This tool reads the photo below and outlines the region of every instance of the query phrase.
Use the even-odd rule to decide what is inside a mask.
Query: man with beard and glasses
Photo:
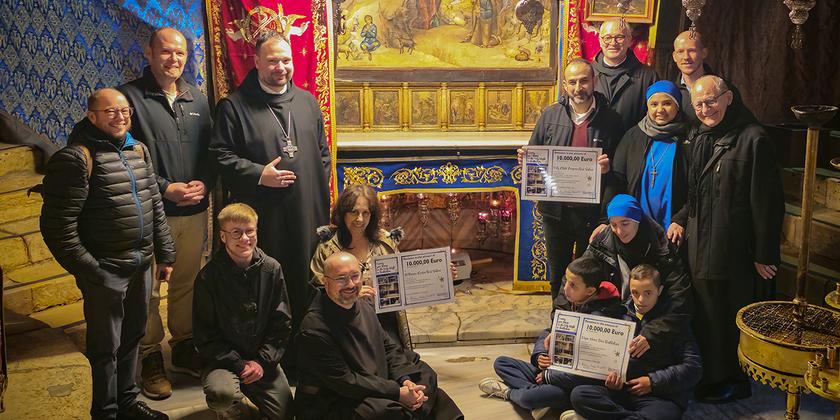
[[[563,83],[564,97],[543,112],[532,134],[529,145],[546,146],[599,147],[605,152],[597,159],[603,175],[610,171],[610,159],[623,132],[621,128],[621,118],[610,108],[606,98],[595,90],[595,80],[592,66],[583,59],[575,59],[566,64]],[[560,282],[568,264],[586,250],[590,234],[601,218],[603,208],[597,204],[578,204],[545,201],[539,202],[538,207],[542,214],[548,258],[552,302],[562,288]],[[527,146],[517,151],[520,162]]]
[[[224,188],[229,192],[229,200],[249,204],[260,214],[259,229],[265,236],[262,247],[266,254],[278,260],[286,277],[294,331],[305,311],[311,294],[309,265],[319,240],[315,234],[317,227],[328,224],[329,204],[330,149],[327,144],[321,111],[317,101],[310,93],[295,86],[292,80],[293,66],[291,45],[287,39],[276,33],[267,33],[259,38],[255,47],[255,66],[235,92],[218,103],[210,149],[217,161]]]
[[[139,390],[135,382],[138,346],[145,329],[153,258],[157,263],[154,276],[163,281],[168,281],[175,258],[175,251],[148,149],[129,134],[133,109],[123,94],[111,88],[97,90],[89,97],[86,117],[74,126],[66,147],[53,155],[48,164],[43,182],[43,203],[40,224],[44,241],[59,264],[75,277],[84,299],[84,315],[87,327],[85,356],[90,360],[93,387],[91,417],[95,419],[137,419],[166,420],[168,415],[151,409],[137,398]]]
[[[605,96],[610,107],[621,116],[622,133],[639,122],[646,114],[646,92],[649,86],[659,79],[654,70],[640,62],[633,52],[629,51],[632,41],[631,27],[622,19],[615,18],[604,21],[599,30],[599,39],[601,51],[592,62],[596,75],[596,90]]]
[[[187,41],[182,33],[172,28],[162,28],[154,31],[144,53],[150,64],[144,69],[142,77],[119,87],[136,111],[132,120],[132,135],[147,146],[156,172],[158,186],[163,197],[164,208],[176,248],[176,263],[168,286],[166,303],[167,327],[171,335],[169,342],[171,349],[171,370],[199,377],[198,357],[192,341],[192,314],[193,284],[202,262],[202,255],[206,244],[208,197],[214,181],[213,165],[207,163],[211,124],[210,108],[206,96],[182,78],[187,59]],[[141,371],[141,390],[149,399],[166,399],[172,394],[172,386],[166,375],[161,346],[165,333],[159,309],[160,301],[160,280],[154,278],[145,333],[140,345]]]
[[[697,400],[708,403],[722,403],[751,396],[749,379],[740,368],[737,353],[739,331],[735,324],[737,310],[756,301],[769,298],[780,260],[780,241],[784,210],[783,188],[771,140],[744,105],[739,95],[717,76],[703,76],[691,88],[692,101],[701,125],[688,132],[693,144],[692,158],[688,173],[689,189],[689,213],[687,231],[688,260],[698,304],[694,328],[703,359],[703,380],[697,390]]]
[[[297,418],[325,420],[336,419],[436,419],[440,420],[463,419],[463,414],[451,398],[437,386],[437,374],[425,362],[408,358],[401,345],[395,341],[382,329],[371,301],[358,298],[363,283],[359,259],[345,251],[338,251],[324,261],[323,290],[317,293],[301,324],[297,347],[301,376],[296,392]]]

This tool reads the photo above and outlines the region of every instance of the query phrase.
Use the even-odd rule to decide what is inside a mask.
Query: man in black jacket
[[[564,97],[543,112],[532,133],[529,145],[547,146],[601,147],[604,152],[599,158],[602,174],[606,174],[610,169],[610,158],[622,134],[620,117],[610,108],[604,96],[595,91],[593,70],[591,65],[582,59],[571,60],[565,68],[563,81]],[[556,298],[561,288],[560,282],[568,264],[577,256],[581,255],[587,247],[589,235],[601,217],[601,205],[567,204],[556,202],[543,201],[538,204],[545,229],[545,240],[547,249],[552,302]],[[517,151],[521,162],[523,147]]]
[[[693,145],[692,159],[689,171],[689,210],[687,243],[689,262],[698,304],[694,327],[703,357],[704,371],[703,385],[698,391],[698,399],[710,403],[720,403],[750,396],[749,380],[740,368],[737,355],[739,332],[734,321],[739,308],[769,296],[780,259],[780,240],[784,209],[783,189],[773,149],[767,134],[742,103],[739,95],[717,76],[705,76],[694,83],[691,92],[695,110],[702,124],[688,133]]]
[[[208,196],[213,184],[213,175],[208,157],[211,125],[210,109],[206,96],[181,78],[187,59],[187,40],[178,30],[163,27],[154,32],[144,53],[150,64],[144,69],[143,76],[120,87],[135,110],[132,121],[132,135],[147,146],[156,171],[158,187],[163,196],[164,208],[176,247],[177,259],[168,287],[167,308],[173,371],[185,373],[198,377],[197,355],[192,340],[192,307],[193,283],[200,268],[202,255],[206,243]],[[153,278],[146,333],[141,342],[141,390],[148,398],[161,399],[171,396],[171,385],[166,376],[160,344],[165,335],[159,311],[160,295],[160,282]]]
[[[224,207],[218,217],[224,250],[217,253],[200,272],[195,282],[194,305],[194,338],[203,366],[203,386],[208,406],[226,418],[240,418],[246,408],[242,401],[247,397],[257,406],[262,416],[272,419],[290,419],[292,396],[285,374],[278,364],[286,349],[291,329],[291,317],[284,279],[280,264],[257,248],[257,213],[249,206],[238,202]]]
[[[96,91],[89,97],[86,117],[75,126],[68,140],[68,146],[56,153],[48,163],[43,184],[44,202],[41,215],[41,231],[45,242],[59,264],[75,277],[84,298],[84,313],[87,324],[86,355],[91,365],[93,388],[91,415],[94,419],[167,419],[166,415],[151,409],[135,398],[139,392],[135,380],[138,344],[144,332],[151,279],[149,267],[154,256],[157,262],[155,277],[167,281],[175,259],[175,251],[147,149],[128,133],[132,111],[127,100],[118,90],[108,88]]]
[[[609,106],[621,116],[621,134],[629,128],[638,123],[646,114],[646,92],[649,86],[659,79],[653,69],[641,63],[629,49],[632,43],[631,28],[621,19],[611,19],[603,22],[599,31],[599,39],[601,51],[592,62],[596,75],[596,90],[604,95],[607,99]]]
[[[359,261],[350,253],[340,251],[327,258],[324,264],[324,288],[315,297],[302,322],[296,342],[301,376],[296,393],[297,407],[297,419],[305,420],[374,419],[416,419],[461,420],[465,418],[455,403],[437,384],[437,375],[424,361],[408,359],[401,345],[395,342],[383,330],[376,316],[372,303],[366,299],[358,299],[362,284]]]

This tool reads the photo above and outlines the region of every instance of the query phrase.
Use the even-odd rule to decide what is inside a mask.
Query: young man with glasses
[[[317,293],[302,322],[295,342],[300,370],[300,381],[296,390],[297,408],[296,418],[300,420],[379,419],[426,419],[449,420],[464,419],[463,415],[453,400],[441,389],[437,387],[437,374],[424,362],[407,357],[404,348],[383,331],[370,300],[358,298],[362,285],[360,263],[356,257],[345,251],[339,251],[329,256],[324,262],[323,289]]]
[[[596,74],[596,81],[595,90],[601,93],[606,97],[610,107],[621,116],[622,124],[622,133],[643,119],[647,112],[646,93],[649,86],[658,80],[658,76],[653,69],[639,62],[634,53],[629,51],[632,41],[632,33],[628,24],[620,19],[616,18],[604,21],[599,30],[599,39],[601,51],[591,62]]]
[[[257,247],[257,213],[249,206],[240,202],[224,207],[218,216],[224,250],[219,250],[199,273],[195,281],[193,308],[193,323],[194,341],[201,359],[203,388],[208,406],[219,414],[220,418],[240,418],[248,412],[246,398],[258,408],[261,416],[271,419],[292,419],[292,394],[284,372],[278,363],[285,352],[291,330],[291,317],[284,279],[280,264]]]
[[[207,97],[182,78],[188,55],[187,41],[183,34],[173,28],[162,28],[153,32],[144,53],[150,65],[144,69],[142,77],[119,87],[136,110],[132,123],[132,135],[147,146],[156,172],[158,186],[163,197],[164,208],[176,247],[177,260],[169,283],[166,303],[171,352],[171,370],[199,377],[198,358],[192,340],[192,309],[193,283],[201,266],[207,235],[207,215],[209,191],[213,188],[214,180],[213,165],[208,162],[208,148],[211,132],[211,116]],[[161,346],[165,333],[159,309],[160,301],[160,280],[153,279],[146,332],[140,344],[141,372],[141,391],[150,399],[164,399],[171,395],[172,387],[165,373]]]
[[[90,362],[93,383],[91,417],[97,419],[141,419],[162,420],[168,417],[137,400],[138,389],[135,380],[138,344],[144,333],[151,277],[150,266],[153,256],[157,262],[155,277],[167,281],[175,259],[175,250],[147,149],[129,134],[132,110],[126,98],[118,90],[107,88],[96,91],[89,97],[86,117],[75,126],[68,140],[68,146],[53,155],[48,164],[43,182],[43,206],[41,214],[41,231],[45,242],[59,264],[75,277],[84,299],[84,313],[87,324],[86,355]]]
[[[784,208],[783,188],[772,145],[766,132],[742,103],[739,95],[717,76],[704,76],[695,82],[691,90],[692,102],[701,124],[689,132],[693,150],[689,173],[689,216],[686,230],[689,263],[696,299],[694,329],[703,359],[703,380],[697,390],[698,401],[709,403],[723,403],[750,396],[750,382],[740,368],[737,353],[739,333],[734,321],[740,308],[756,301],[769,298],[780,259],[780,242]]]

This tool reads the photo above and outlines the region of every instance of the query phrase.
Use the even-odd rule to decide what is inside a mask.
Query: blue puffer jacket
[[[102,270],[123,276],[148,268],[154,255],[158,263],[174,263],[175,249],[166,220],[156,179],[146,148],[128,135],[120,140],[110,138],[86,118],[76,125],[68,140],[68,146],[56,153],[49,161],[43,183],[43,205],[40,223],[45,242],[60,265],[73,275],[95,281],[106,275]],[[89,178],[87,157],[82,149],[76,145],[82,145],[90,152],[92,173]]]

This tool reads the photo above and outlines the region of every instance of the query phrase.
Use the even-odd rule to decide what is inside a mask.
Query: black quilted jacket
[[[126,275],[148,268],[154,254],[158,263],[172,263],[175,259],[175,251],[152,166],[148,158],[148,150],[142,146],[145,159],[136,152],[134,146],[138,144],[129,134],[121,141],[111,139],[85,118],[76,125],[68,140],[68,146],[56,153],[49,161],[43,183],[43,205],[40,222],[42,235],[53,256],[70,274],[96,280],[106,275],[102,270],[120,275]],[[88,180],[86,156],[78,144],[86,146],[92,157],[92,174]]]

